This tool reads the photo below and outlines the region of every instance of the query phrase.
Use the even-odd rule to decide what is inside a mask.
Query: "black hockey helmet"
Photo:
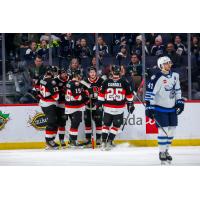
[[[49,65],[49,66],[46,67],[45,76],[50,76],[54,77],[54,68],[53,67]]]
[[[117,65],[112,65],[111,69],[113,73],[113,75],[120,75],[121,69],[121,67]]]
[[[75,70],[71,70],[71,74],[73,78],[74,77],[80,76],[81,78],[82,74],[82,73],[80,69],[73,69]]]
[[[64,69],[66,68],[61,67],[58,71],[58,73],[59,75],[63,73],[67,73],[68,72]]]

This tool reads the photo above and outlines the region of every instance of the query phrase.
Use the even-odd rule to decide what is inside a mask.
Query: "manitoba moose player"
[[[58,88],[59,94],[59,98],[57,104],[57,110],[56,108],[57,113],[58,131],[59,138],[62,149],[66,147],[65,141],[64,140],[66,131],[65,128],[66,124],[67,116],[65,113],[65,94],[67,82],[69,81],[69,75],[68,77],[67,73],[64,68],[62,68],[58,70],[58,75],[55,79]]]
[[[184,101],[182,98],[179,78],[179,74],[171,71],[172,63],[169,57],[164,56],[159,58],[157,62],[158,66],[160,70],[157,74],[152,76],[150,80],[147,84],[147,88],[145,97],[146,103],[146,116],[153,119],[154,118],[156,119],[159,132],[158,135],[159,154],[159,158],[164,165],[166,161],[171,162],[172,158],[168,151],[174,137],[176,127],[178,123],[177,115],[181,114],[184,109]]]
[[[98,147],[101,143],[102,123],[102,113],[103,113],[101,108],[96,108],[96,104],[100,88],[104,80],[100,77],[97,76],[97,72],[95,67],[91,67],[89,68],[88,69],[88,78],[86,79],[85,80],[86,83],[90,85],[90,89],[86,88],[84,89],[88,90],[89,94],[90,97],[87,106],[86,104],[86,109],[84,113],[85,129],[86,138],[86,142],[85,145],[88,145],[86,146],[91,147],[92,144],[91,139],[93,133],[92,132],[92,120],[93,119],[95,123],[96,127],[96,144]],[[92,119],[91,120],[91,115],[92,117]]]
[[[103,104],[104,112],[103,120],[102,137],[102,150],[109,150],[112,146],[112,142],[117,134],[118,134],[120,127],[123,123],[123,115],[125,106],[127,102],[127,106],[128,110],[132,114],[134,110],[133,98],[133,95],[130,88],[130,84],[123,78],[121,78],[121,68],[118,66],[114,65],[113,67],[112,65],[112,78],[110,78],[104,81],[101,88],[98,98],[97,107],[101,107]]]
[[[78,131],[79,126],[82,121],[82,112],[85,111],[85,102],[89,100],[88,99],[84,89],[84,86],[80,83],[81,79],[81,72],[78,68],[77,70],[73,70],[71,74],[72,78],[67,84],[66,86],[65,101],[66,99],[65,106],[65,115],[66,113],[69,117],[71,121],[71,125],[69,131],[69,147],[75,147],[80,145],[77,143]]]
[[[54,72],[52,68],[50,67],[49,67],[46,72],[42,80],[40,80],[40,100],[39,105],[41,106],[42,110],[46,116],[47,118],[47,124],[45,132],[45,138],[47,147],[51,149],[58,149],[59,145],[54,141],[56,136],[58,127],[57,118],[57,101],[59,98],[59,94],[57,85],[55,80],[54,79]]]

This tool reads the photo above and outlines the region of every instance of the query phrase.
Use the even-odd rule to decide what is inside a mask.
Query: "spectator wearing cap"
[[[155,42],[151,49],[151,55],[154,56],[158,56],[159,57],[163,55],[164,53],[165,48],[163,44],[162,43],[162,38],[159,34],[155,39]]]
[[[136,43],[132,48],[131,54],[137,54],[138,56],[142,56],[142,35],[138,35],[136,38]],[[149,53],[146,44],[145,47],[145,52],[148,56]]]
[[[175,51],[174,44],[172,43],[168,43],[166,48],[166,52],[165,55],[168,56],[172,61],[174,69],[175,68],[181,67],[182,60],[182,56],[176,53],[178,52]]]
[[[174,40],[174,44],[176,52],[180,55],[185,54],[186,54],[187,50],[185,46],[182,42],[181,36],[180,35],[176,35]]]

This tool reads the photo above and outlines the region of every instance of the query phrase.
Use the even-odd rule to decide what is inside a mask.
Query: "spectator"
[[[46,71],[46,66],[43,65],[43,61],[41,56],[37,55],[35,59],[33,64],[29,66],[29,73],[30,77],[33,81],[34,83],[36,78],[37,79],[38,79],[44,75]]]
[[[174,40],[174,44],[176,52],[180,55],[185,54],[186,54],[187,50],[185,46],[182,42],[181,37],[178,35],[176,35]]]
[[[101,36],[99,36],[97,40],[98,46],[99,56],[98,54],[100,61],[105,55],[106,57],[109,53],[108,47]],[[96,46],[97,45],[94,45],[93,49],[93,53],[95,56]]]
[[[164,45],[162,43],[162,38],[159,34],[155,39],[155,44],[152,46],[151,51],[151,55],[154,56],[158,56],[159,57],[163,55],[164,53]]]
[[[46,40],[42,40],[40,44],[40,48],[37,52],[37,54],[41,57],[42,57],[43,60],[47,60],[49,56],[49,50],[47,46],[48,44]]]
[[[198,61],[199,54],[200,52],[200,48],[199,37],[197,36],[192,36],[191,51],[195,56],[197,61]]]
[[[128,53],[128,51],[126,45],[120,47],[120,51],[118,52],[116,56],[116,60],[117,60],[119,65],[121,65],[122,64],[124,60],[126,60]]]
[[[136,91],[138,88],[141,82],[142,78],[142,64],[141,64],[139,56],[136,54],[134,54],[131,56],[131,60],[127,68],[126,73],[126,77],[127,79],[131,84],[132,89]]]
[[[96,63],[97,65],[96,58],[95,56],[94,56],[91,61],[91,67],[95,67],[96,69]],[[99,60],[99,64],[98,62],[99,66],[99,70],[102,70],[103,63]]]
[[[61,35],[61,42],[59,50],[59,66],[62,67],[66,68],[69,65],[70,61],[74,55],[75,42],[74,41],[72,38],[72,34],[70,33],[66,33]]]
[[[142,56],[142,35],[140,35],[136,37],[136,43],[132,48],[131,54],[137,54],[138,56]],[[145,53],[148,54],[149,54],[146,44],[145,46]]]
[[[181,55],[177,54],[176,50],[175,52],[174,44],[172,43],[168,43],[166,48],[166,52],[165,55],[169,57],[172,61],[173,65],[173,67],[178,68],[176,67],[181,67],[182,58]]]
[[[81,60],[83,58],[90,58],[91,56],[91,51],[89,47],[88,48],[86,40],[87,39],[83,38],[78,43],[75,52],[76,50],[76,57],[77,57]]]
[[[43,64],[42,58],[40,56],[36,56],[35,61],[34,59],[34,64],[30,65],[28,68],[28,73],[31,80],[31,87],[26,89],[28,90],[23,94],[25,95],[21,97],[19,101],[21,103],[34,103],[38,102],[37,96],[38,94],[37,92],[39,84],[40,79],[43,77],[46,71],[46,67]]]
[[[30,62],[34,61],[37,55],[37,51],[36,53],[37,47],[37,43],[34,41],[33,40],[30,44],[30,46],[26,51],[24,57],[26,61]]]
[[[42,40],[46,40],[49,44],[50,37],[51,35],[51,38],[52,42],[56,41],[60,41],[60,38],[52,34],[46,33],[40,37],[40,43]]]

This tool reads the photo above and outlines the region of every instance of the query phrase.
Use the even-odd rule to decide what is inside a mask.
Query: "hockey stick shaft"
[[[163,132],[164,132],[167,137],[168,137],[168,135],[164,128],[162,127],[158,121],[154,118],[155,121],[159,128],[161,128]],[[138,97],[136,92],[133,92],[135,97],[137,98],[140,103],[142,103],[142,104],[146,109],[145,103],[144,105],[144,101],[143,103],[139,97]]]
[[[93,126],[92,113],[92,101],[91,97],[89,97],[90,105],[90,114],[91,122],[92,136],[92,146],[93,150],[95,146],[94,143],[94,130]]]
[[[130,112],[129,112],[126,118],[125,122],[122,127],[122,132],[124,129],[127,124],[130,114]]]

